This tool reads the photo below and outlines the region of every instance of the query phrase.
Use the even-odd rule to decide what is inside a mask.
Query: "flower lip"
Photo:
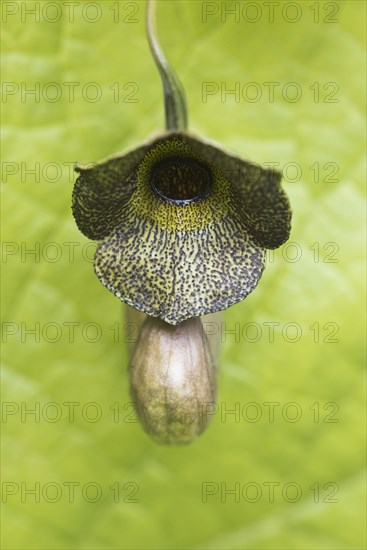
[[[177,205],[181,205],[199,201],[207,197],[210,193],[212,185],[212,174],[208,166],[196,159],[191,157],[181,156],[172,156],[159,160],[152,168],[149,179],[150,185],[154,193],[160,198]]]

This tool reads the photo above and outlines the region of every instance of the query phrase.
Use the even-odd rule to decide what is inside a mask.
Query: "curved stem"
[[[155,16],[156,16],[156,0],[148,0],[147,5],[146,30],[150,49],[156,65],[160,74],[163,86],[165,109],[166,129],[170,131],[184,131],[187,127],[187,110],[184,90],[177,76],[160,46],[157,36]]]

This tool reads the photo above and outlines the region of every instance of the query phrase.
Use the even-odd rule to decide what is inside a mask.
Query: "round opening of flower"
[[[186,157],[170,157],[161,160],[154,165],[150,177],[150,183],[153,190],[159,197],[173,203],[182,204],[199,201],[208,196],[211,189],[212,176],[209,168],[199,161],[195,159]]]

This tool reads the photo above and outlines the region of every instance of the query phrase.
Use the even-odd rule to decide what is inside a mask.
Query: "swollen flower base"
[[[180,444],[189,443],[204,430],[211,417],[211,413],[214,409],[216,394],[216,371],[209,347],[204,344],[201,321],[196,318],[187,320],[174,327],[161,320],[148,317],[142,326],[138,342],[130,364],[130,376],[131,394],[136,405],[138,416],[145,430],[159,443]]]

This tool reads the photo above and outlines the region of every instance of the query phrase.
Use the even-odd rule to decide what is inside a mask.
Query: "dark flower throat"
[[[208,196],[211,190],[212,176],[209,168],[196,159],[185,157],[172,157],[161,160],[154,165],[150,177],[150,184],[152,189],[161,199],[178,204],[184,204],[192,202],[196,202]]]

